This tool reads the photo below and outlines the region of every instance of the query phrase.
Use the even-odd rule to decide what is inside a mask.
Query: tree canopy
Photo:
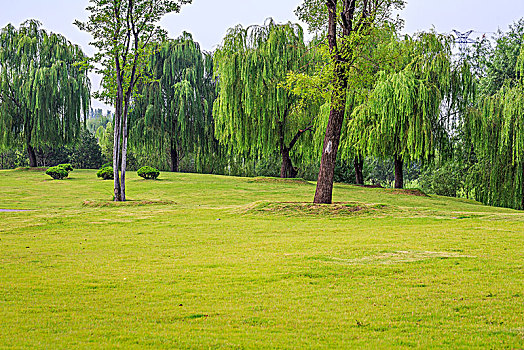
[[[44,145],[62,145],[74,143],[80,134],[82,116],[84,120],[89,110],[90,98],[90,83],[86,71],[80,64],[86,57],[78,46],[74,45],[61,35],[48,32],[40,28],[41,24],[33,19],[22,23],[18,29],[9,24],[0,31],[0,145],[6,148],[22,144],[27,150],[31,166],[36,166],[34,147]]]
[[[176,40],[169,40],[159,45],[151,56],[147,73],[151,81],[139,85],[139,96],[136,100],[131,116],[131,137],[134,148],[140,149],[146,152],[154,152],[159,150],[167,150],[169,156],[171,171],[178,171],[180,158],[191,153],[195,155],[198,170],[202,168],[200,161],[207,159],[206,155],[211,151],[208,145],[213,141],[213,130],[212,107],[215,96],[215,82],[213,78],[213,64],[211,55],[202,52],[198,43],[194,42],[192,37],[189,33],[185,33]]]
[[[215,74],[219,81],[218,97],[214,105],[215,129],[217,138],[225,145],[231,154],[249,155],[255,158],[279,153],[282,158],[281,177],[296,177],[296,171],[291,161],[290,153],[312,126],[318,108],[315,104],[303,99],[283,87],[286,75],[293,71],[306,71],[310,69],[309,62],[311,56],[304,42],[302,27],[293,23],[277,24],[270,18],[265,25],[245,28],[238,26],[229,30],[222,44],[215,52]]]

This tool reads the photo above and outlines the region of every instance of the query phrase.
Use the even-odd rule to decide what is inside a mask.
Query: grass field
[[[23,171],[0,171],[0,209],[28,209],[22,212],[0,212],[0,348],[195,348],[251,349],[256,348],[300,349],[395,348],[463,348],[524,349],[524,212],[483,206],[475,202],[434,196],[413,196],[388,190],[336,185],[333,198],[339,205],[317,207],[300,203],[311,201],[316,187],[308,182],[162,173],[159,181],[145,181],[130,172],[127,187],[129,203],[112,205],[112,181],[96,180],[95,171],[75,170],[66,181],[52,180],[41,172]]]

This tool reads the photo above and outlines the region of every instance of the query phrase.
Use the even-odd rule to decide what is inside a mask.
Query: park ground
[[[340,184],[334,187],[334,205],[311,206],[315,185],[306,181],[169,173],[162,173],[157,181],[146,181],[128,172],[127,194],[130,201],[119,205],[112,202],[112,182],[97,179],[94,170],[74,170],[66,180],[53,180],[40,171],[0,170],[0,208],[29,211],[0,211],[0,348],[118,348],[243,349],[270,348],[287,349],[464,348],[524,349],[524,212],[485,206],[472,201],[391,190],[365,188]]]

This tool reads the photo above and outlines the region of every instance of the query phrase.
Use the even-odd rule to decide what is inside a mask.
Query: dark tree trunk
[[[27,150],[29,159],[29,163],[30,167],[37,167],[37,160],[35,151],[33,147],[29,144],[27,144]]]
[[[293,166],[289,153],[291,151],[287,148],[283,148],[282,152],[281,150],[282,160],[281,172],[280,177],[283,178],[294,178],[296,177],[298,172],[297,171]]]
[[[341,108],[331,109],[325,136],[320,168],[314,200],[314,203],[332,204],[332,193],[334,176],[334,172],[336,164],[336,160],[340,139],[341,131],[345,110],[343,106]]]
[[[395,156],[394,164],[395,168],[395,188],[402,189],[404,184],[403,173],[403,161],[400,156]]]
[[[170,167],[170,171],[173,172],[178,172],[179,170],[179,164],[178,153],[176,147],[176,145],[172,145],[170,149],[170,161],[171,159]]]
[[[329,13],[328,34],[329,49],[334,63],[334,90],[332,96],[331,109],[323,145],[323,150],[320,168],[314,200],[314,203],[321,203],[328,204],[332,203],[332,194],[334,174],[338,149],[345,112],[347,82],[347,76],[345,72],[346,56],[349,53],[346,41],[342,40],[342,44],[346,51],[344,57],[340,54],[337,43],[337,5],[338,1],[332,0],[327,0],[326,4]],[[354,0],[345,0],[343,3],[343,11],[341,15],[342,23],[342,37],[348,37],[353,29],[353,19],[356,1]],[[364,8],[366,8],[367,0],[365,0]]]
[[[357,186],[358,185],[364,185],[363,166],[363,158],[357,156],[354,160],[355,178]]]

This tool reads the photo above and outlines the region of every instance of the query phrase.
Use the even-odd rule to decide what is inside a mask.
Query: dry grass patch
[[[304,179],[300,178],[287,178],[267,177],[255,177],[251,179],[247,182],[254,183],[272,183],[293,184],[298,184],[308,185],[312,184],[308,181]]]
[[[476,256],[466,255],[456,252],[434,251],[396,251],[392,252],[388,252],[357,258],[348,259],[331,257],[321,258],[317,259],[320,260],[336,263],[352,265],[365,264],[394,264],[427,260],[432,259],[464,258],[476,258]]]
[[[157,205],[173,205],[177,203],[169,200],[144,200],[140,201],[136,200],[128,200],[124,202],[106,201],[94,201],[86,200],[83,202],[83,206],[90,207],[134,207],[138,206]]]
[[[375,205],[370,205],[353,202],[342,202],[330,204],[320,204],[300,202],[272,202],[262,201],[250,204],[241,210],[245,213],[268,213],[286,215],[291,215],[332,216],[345,216],[382,209],[387,206],[381,204]]]

